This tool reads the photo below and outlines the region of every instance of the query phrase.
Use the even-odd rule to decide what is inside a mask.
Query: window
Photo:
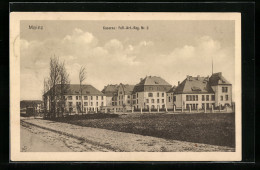
[[[105,97],[101,96],[101,100],[103,100],[103,98]]]
[[[171,102],[171,97],[168,98],[169,102]]]
[[[206,95],[206,101],[209,101],[209,95]]]
[[[164,97],[164,93],[162,93],[162,97]]]
[[[211,95],[211,100],[214,101],[215,101],[215,95]]]
[[[157,103],[160,103],[159,99],[157,99]]]
[[[186,109],[189,109],[189,104],[186,104]]]
[[[196,99],[195,100],[195,95],[193,95],[193,100],[191,101],[195,101]]]
[[[186,95],[186,101],[189,101],[189,95]]]
[[[88,100],[88,96],[84,96],[84,100]]]
[[[78,96],[76,96],[76,100],[78,100]]]
[[[206,96],[202,95],[202,101],[205,101],[205,97]]]
[[[223,101],[223,96],[220,96],[220,100]]]
[[[151,102],[154,103],[154,99],[152,99]]]
[[[91,96],[91,100],[93,100],[93,96]]]
[[[198,95],[196,95],[196,101],[198,101]]]
[[[127,99],[130,99],[130,95],[126,96],[129,98]]]
[[[228,91],[228,87],[222,87],[222,91],[223,93],[227,93]]]
[[[134,99],[133,104],[136,104],[136,101]]]
[[[136,97],[138,98],[138,93],[136,94],[137,96]]]
[[[153,97],[153,93],[148,93],[148,97]]]
[[[225,99],[228,100],[228,95],[225,95]]]
[[[93,102],[91,102],[91,106],[93,106]]]
[[[164,103],[164,99],[162,99],[162,103]]]
[[[207,109],[209,109],[209,103],[207,103],[206,106]]]
[[[205,108],[205,104],[203,102],[202,104],[202,108],[204,109]]]
[[[137,105],[138,104],[138,100],[136,100]]]
[[[157,93],[157,97],[159,97],[159,93]]]
[[[98,96],[96,96],[96,100],[98,100]]]
[[[72,102],[69,102],[69,106],[72,107]]]
[[[149,103],[149,99],[146,99],[146,103]]]
[[[72,100],[72,96],[68,96],[68,100]]]
[[[153,88],[151,87],[149,87],[149,90],[153,90]]]
[[[133,95],[133,99],[137,98],[136,97],[136,95]]]
[[[96,106],[98,106],[98,102],[96,102]]]
[[[156,106],[152,105],[152,109],[155,109],[155,107]]]
[[[88,106],[88,102],[84,102],[84,106]]]
[[[83,97],[79,96],[79,100],[83,99],[81,98]]]
[[[176,101],[176,96],[173,96],[173,101]]]
[[[130,100],[128,100],[127,103],[130,104]]]
[[[102,107],[104,105],[102,101],[101,104]]]

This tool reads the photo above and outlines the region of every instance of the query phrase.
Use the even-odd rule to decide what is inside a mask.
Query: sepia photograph
[[[241,160],[241,22],[239,13],[106,13],[75,13],[72,17],[70,13],[17,13],[11,13],[10,20],[10,47],[11,115],[11,159],[18,161],[237,161]]]

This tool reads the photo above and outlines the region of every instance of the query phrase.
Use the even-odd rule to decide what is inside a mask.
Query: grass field
[[[64,122],[82,126],[107,129],[116,131],[125,132],[144,135],[176,140],[192,142],[208,144],[223,146],[235,147],[235,113],[223,114],[224,113],[218,114],[203,114],[143,114],[125,115],[121,115],[117,117],[108,118],[88,119],[73,119],[59,120]]]

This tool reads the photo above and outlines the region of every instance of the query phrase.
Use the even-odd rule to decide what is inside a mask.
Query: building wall
[[[102,100],[102,96],[94,96],[93,95],[91,100],[91,95],[84,95],[82,100],[80,99],[80,95],[72,95],[67,95],[66,97],[67,99],[66,104],[66,108],[68,112],[72,107],[72,112],[76,112],[76,107],[78,102],[79,106],[82,101],[83,101],[83,106],[86,112],[87,111],[96,111],[100,110],[102,106],[107,106],[106,105],[106,95],[105,97],[104,95]],[[72,100],[68,99],[70,98],[70,96],[72,97]],[[86,100],[85,96],[88,98]],[[77,97],[77,96],[78,96],[78,100]],[[98,99],[96,98],[98,97]],[[102,104],[103,101],[103,105]]]
[[[229,104],[231,107],[232,101],[232,85],[219,85],[215,86],[212,86],[213,91],[214,90],[216,97],[215,105],[218,106],[220,105],[225,106],[225,104]],[[227,88],[227,92],[223,92],[222,87]],[[228,96],[228,98],[226,101],[226,96]]]
[[[215,105],[215,101],[216,97],[215,94],[209,93],[205,94],[177,94],[173,95],[176,96],[176,107],[177,109],[181,109],[183,105],[183,109],[189,109],[190,106],[193,109],[198,109],[196,108],[203,109],[204,107],[204,106],[210,109],[213,106],[211,105]],[[189,96],[188,99],[187,101],[187,96]],[[195,96],[195,100],[194,98],[193,96]],[[203,101],[203,97],[204,95],[204,99]],[[207,101],[207,97],[208,95],[208,99]],[[211,96],[215,96],[215,100],[214,97]],[[189,105],[187,108],[187,104]]]
[[[167,97],[166,92],[159,91],[157,92],[141,92],[135,93],[136,95],[136,104],[134,104],[135,107],[139,109],[142,107],[142,108],[149,109],[149,108],[153,109],[157,109],[158,106],[160,109],[168,107],[167,106],[167,100],[166,102]],[[157,95],[159,92],[159,98]],[[152,94],[152,97],[149,95]],[[159,99],[159,103],[158,101]]]

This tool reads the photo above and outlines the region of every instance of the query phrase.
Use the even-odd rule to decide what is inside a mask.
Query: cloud
[[[60,39],[49,37],[42,41],[29,41],[25,39],[21,39],[21,85],[22,97],[27,98],[27,94],[33,87],[33,93],[28,97],[40,99],[43,79],[48,76],[49,58],[52,56],[59,56],[60,60],[65,61],[66,67],[70,77],[71,83],[75,84],[79,83],[78,76],[79,69],[82,65],[86,66],[87,72],[87,77],[84,83],[91,84],[100,90],[107,84],[116,83],[126,83],[133,84],[138,83],[139,78],[149,75],[161,76],[171,84],[176,85],[178,81],[182,81],[186,75],[195,75],[208,76],[211,72],[211,67],[212,57],[214,60],[214,70],[223,72],[224,76],[233,83],[234,81],[234,74],[229,71],[234,68],[234,49],[230,47],[223,47],[221,43],[209,36],[203,36],[191,41],[196,43],[187,42],[184,46],[172,48],[171,52],[166,52],[158,47],[156,41],[147,40],[135,41],[125,41],[116,37],[110,39],[106,42],[99,43],[98,39],[93,33],[76,28]],[[167,42],[163,42],[167,46],[171,46]]]

